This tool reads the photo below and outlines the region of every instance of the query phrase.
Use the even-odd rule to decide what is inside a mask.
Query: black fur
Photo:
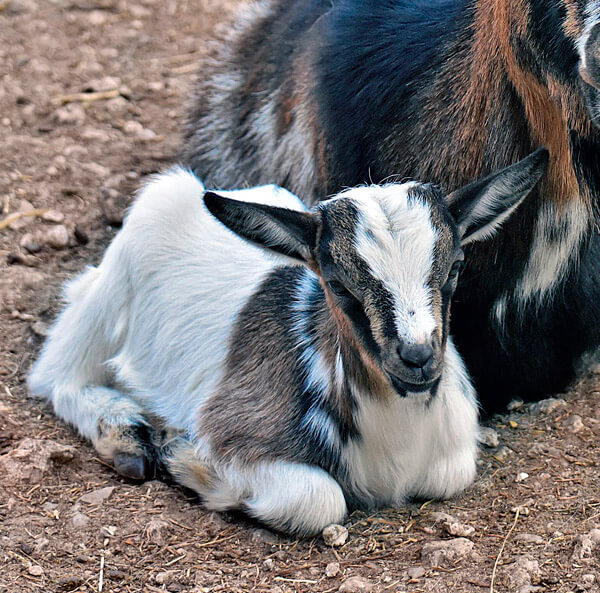
[[[324,172],[315,177],[311,196],[323,197],[358,183],[380,182],[390,175],[433,181],[447,192],[509,165],[530,153],[542,143],[532,130],[553,128],[550,122],[529,121],[545,114],[527,108],[511,74],[494,48],[475,55],[478,27],[487,26],[488,45],[502,36],[490,14],[479,25],[476,21],[480,0],[336,0],[306,3],[299,0],[272,0],[276,11],[244,38],[251,41],[240,55],[241,71],[254,73],[236,99],[237,108],[247,114],[262,105],[261,101],[287,87],[286,72],[293,71],[291,58],[302,52],[310,40],[313,103],[305,107],[316,119],[316,133],[325,136],[324,164],[314,146],[306,145],[306,151]],[[600,192],[600,134],[591,123],[600,124],[600,92],[579,78],[575,40],[567,35],[565,0],[495,0],[513,18],[515,6],[520,6],[530,22],[524,37],[513,26],[508,43],[518,67],[531,78],[520,78],[545,89],[551,80],[564,87],[547,94],[570,126],[566,143],[580,190],[558,198],[547,183],[533,194],[492,241],[468,247],[466,266],[453,304],[452,333],[473,377],[486,411],[500,410],[513,396],[532,400],[564,389],[572,379],[580,356],[600,344],[600,239],[598,235]],[[579,247],[574,248],[569,270],[556,283],[549,295],[523,303],[511,297],[528,261],[541,203],[556,200],[566,206],[571,201],[590,202],[589,228]],[[245,151],[239,173],[250,184],[263,183],[252,156],[265,148],[252,145],[255,135],[234,117],[229,127]],[[203,133],[192,113],[184,154],[200,177],[214,176],[220,164],[196,155]],[[286,185],[293,191],[302,184],[294,177],[294,162],[285,162],[268,181]],[[494,304],[506,295],[506,314],[501,324],[494,316]],[[587,2],[577,0],[576,15],[581,28]],[[547,234],[549,244],[560,239],[560,215],[554,231]],[[587,114],[579,104],[567,105],[573,97],[587,106]],[[235,183],[238,179],[218,179],[220,184]]]
[[[404,112],[414,97],[414,84],[423,84],[428,72],[436,72],[444,55],[444,48],[453,38],[465,20],[466,0],[363,0],[336,2],[327,20],[325,41],[318,62],[318,96],[327,137],[336,139],[332,146],[331,158],[335,160],[339,184],[354,185],[371,181],[378,182],[386,176],[400,171],[391,171],[380,161],[378,150],[390,132],[390,124]]]

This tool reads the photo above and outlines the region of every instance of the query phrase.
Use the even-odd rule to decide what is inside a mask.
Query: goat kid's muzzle
[[[441,375],[440,375],[429,381],[417,383],[407,382],[386,370],[386,374],[391,385],[398,395],[404,397],[409,393],[423,393],[432,391],[440,381]]]

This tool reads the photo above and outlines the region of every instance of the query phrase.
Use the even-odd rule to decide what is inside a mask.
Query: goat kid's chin
[[[406,397],[410,393],[427,395],[434,392],[442,376],[439,374],[433,379],[418,383],[408,382],[387,371],[385,373],[392,387],[396,393],[402,397]]]

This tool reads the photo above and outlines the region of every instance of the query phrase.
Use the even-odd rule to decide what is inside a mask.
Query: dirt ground
[[[351,515],[346,524],[350,537],[342,547],[330,548],[319,538],[298,541],[282,538],[236,516],[207,513],[188,492],[155,481],[139,485],[125,482],[43,404],[28,397],[24,379],[57,308],[61,283],[88,262],[96,262],[118,225],[131,194],[145,176],[168,165],[174,156],[184,107],[199,59],[216,24],[222,23],[234,2],[211,0],[0,0],[0,591],[213,592],[330,592],[334,591],[451,592],[600,591],[600,478],[597,471],[600,449],[600,371],[587,376],[569,392],[536,407],[524,406],[490,422],[501,442],[482,451],[477,482],[459,499]]]

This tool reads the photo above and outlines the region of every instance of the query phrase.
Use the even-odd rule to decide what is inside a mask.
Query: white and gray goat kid
[[[121,474],[138,479],[152,477],[159,468],[200,494],[206,506],[215,510],[241,509],[277,530],[308,535],[344,518],[349,507],[399,504],[411,497],[444,498],[457,494],[474,480],[477,445],[477,402],[469,377],[448,333],[450,304],[463,258],[463,245],[492,235],[538,181],[547,166],[547,151],[541,150],[513,166],[446,196],[432,186],[415,182],[352,188],[307,210],[293,194],[274,186],[218,193],[207,191],[193,173],[177,168],[155,178],[143,188],[99,266],[89,268],[65,287],[66,308],[59,316],[29,377],[31,391],[51,401],[58,416],[75,426]]]

